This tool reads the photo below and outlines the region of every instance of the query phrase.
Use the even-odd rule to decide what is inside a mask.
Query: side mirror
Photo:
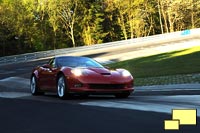
[[[52,68],[51,65],[47,64],[45,64],[41,67],[46,68],[52,69],[50,68]]]
[[[104,66],[106,69],[110,69],[110,67],[108,66]]]

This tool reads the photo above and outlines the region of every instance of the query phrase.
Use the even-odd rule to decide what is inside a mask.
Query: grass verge
[[[198,47],[191,47],[193,48],[183,50],[166,53],[151,56],[138,58],[120,62],[114,63],[109,65],[109,67],[114,68],[122,68],[126,69],[130,71],[134,77],[137,84],[137,78],[141,79],[142,78],[156,77],[161,76],[178,75],[200,73],[200,46],[196,46]],[[146,83],[142,84],[145,85],[145,84]]]

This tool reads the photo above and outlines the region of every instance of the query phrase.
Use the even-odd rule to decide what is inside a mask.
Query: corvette
[[[124,69],[119,69],[111,70],[103,66],[99,63],[92,59],[87,57],[67,56],[58,56],[60,57],[55,57],[49,60],[48,64],[44,64],[33,69],[30,80],[30,88],[32,95],[37,95],[42,94],[45,92],[53,92],[57,93],[58,97],[62,99],[74,94],[82,95],[87,96],[91,94],[107,94],[114,95],[118,98],[125,98],[129,96],[134,90],[133,86],[134,80],[130,72]]]

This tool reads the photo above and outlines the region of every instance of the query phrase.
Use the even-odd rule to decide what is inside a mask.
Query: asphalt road
[[[170,115],[168,115],[157,113],[137,111],[130,110],[118,109],[94,107],[90,107],[65,103],[50,103],[38,101],[24,100],[14,99],[0,99],[1,112],[0,117],[0,132],[3,133],[82,133],[80,132],[88,133],[122,133],[145,132],[163,132],[163,121],[166,119],[170,119]],[[195,130],[195,127],[189,127],[183,130],[189,131]]]
[[[125,100],[116,99],[112,97],[91,97],[87,99],[80,99],[75,97],[69,100],[62,101],[53,95],[48,95],[36,97],[28,96],[19,98],[9,99],[0,98],[0,132],[3,133],[53,133],[78,133],[82,132],[87,133],[135,133],[148,133],[146,132],[155,133],[169,133],[198,133],[200,129],[199,123],[197,126],[180,126],[180,131],[164,131],[164,120],[172,120],[170,112],[159,112],[158,110],[163,110],[170,111],[169,108],[170,102],[155,100],[157,101],[151,101],[155,98],[151,97],[147,97],[145,100],[144,97],[131,97]],[[186,103],[178,103],[177,101],[176,106],[179,105],[183,107],[186,106]],[[111,107],[103,107],[102,105],[106,103]],[[138,109],[139,106],[143,108],[146,106],[146,112],[145,109]],[[198,124],[200,121],[199,116],[197,119]],[[176,104],[171,102],[172,106]],[[130,104],[126,107],[125,104]],[[95,104],[93,107],[91,103]],[[128,108],[132,106],[132,109]],[[157,108],[157,112],[155,109]]]
[[[34,67],[44,64],[48,62],[48,59],[43,59],[43,60],[28,62],[20,63],[5,65],[0,66],[0,80],[3,79],[11,77],[18,77],[29,78],[32,70]]]

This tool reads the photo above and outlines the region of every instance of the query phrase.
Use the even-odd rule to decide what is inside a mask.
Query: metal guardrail
[[[123,47],[130,45],[134,45],[135,46],[140,45],[141,47],[147,43],[152,43],[159,42],[161,43],[166,42],[170,43],[171,42],[178,41],[186,39],[196,38],[200,38],[200,28],[196,28],[198,29],[194,29],[181,31],[170,33],[156,35],[152,36],[137,38],[127,40],[112,42],[100,44],[98,44],[90,46],[85,46],[73,48],[58,49],[54,50],[45,51],[30,53],[23,54],[17,55],[0,57],[0,65],[15,63],[25,62],[37,59],[46,58],[60,55],[73,53],[86,51],[89,50],[109,48],[124,46]]]

